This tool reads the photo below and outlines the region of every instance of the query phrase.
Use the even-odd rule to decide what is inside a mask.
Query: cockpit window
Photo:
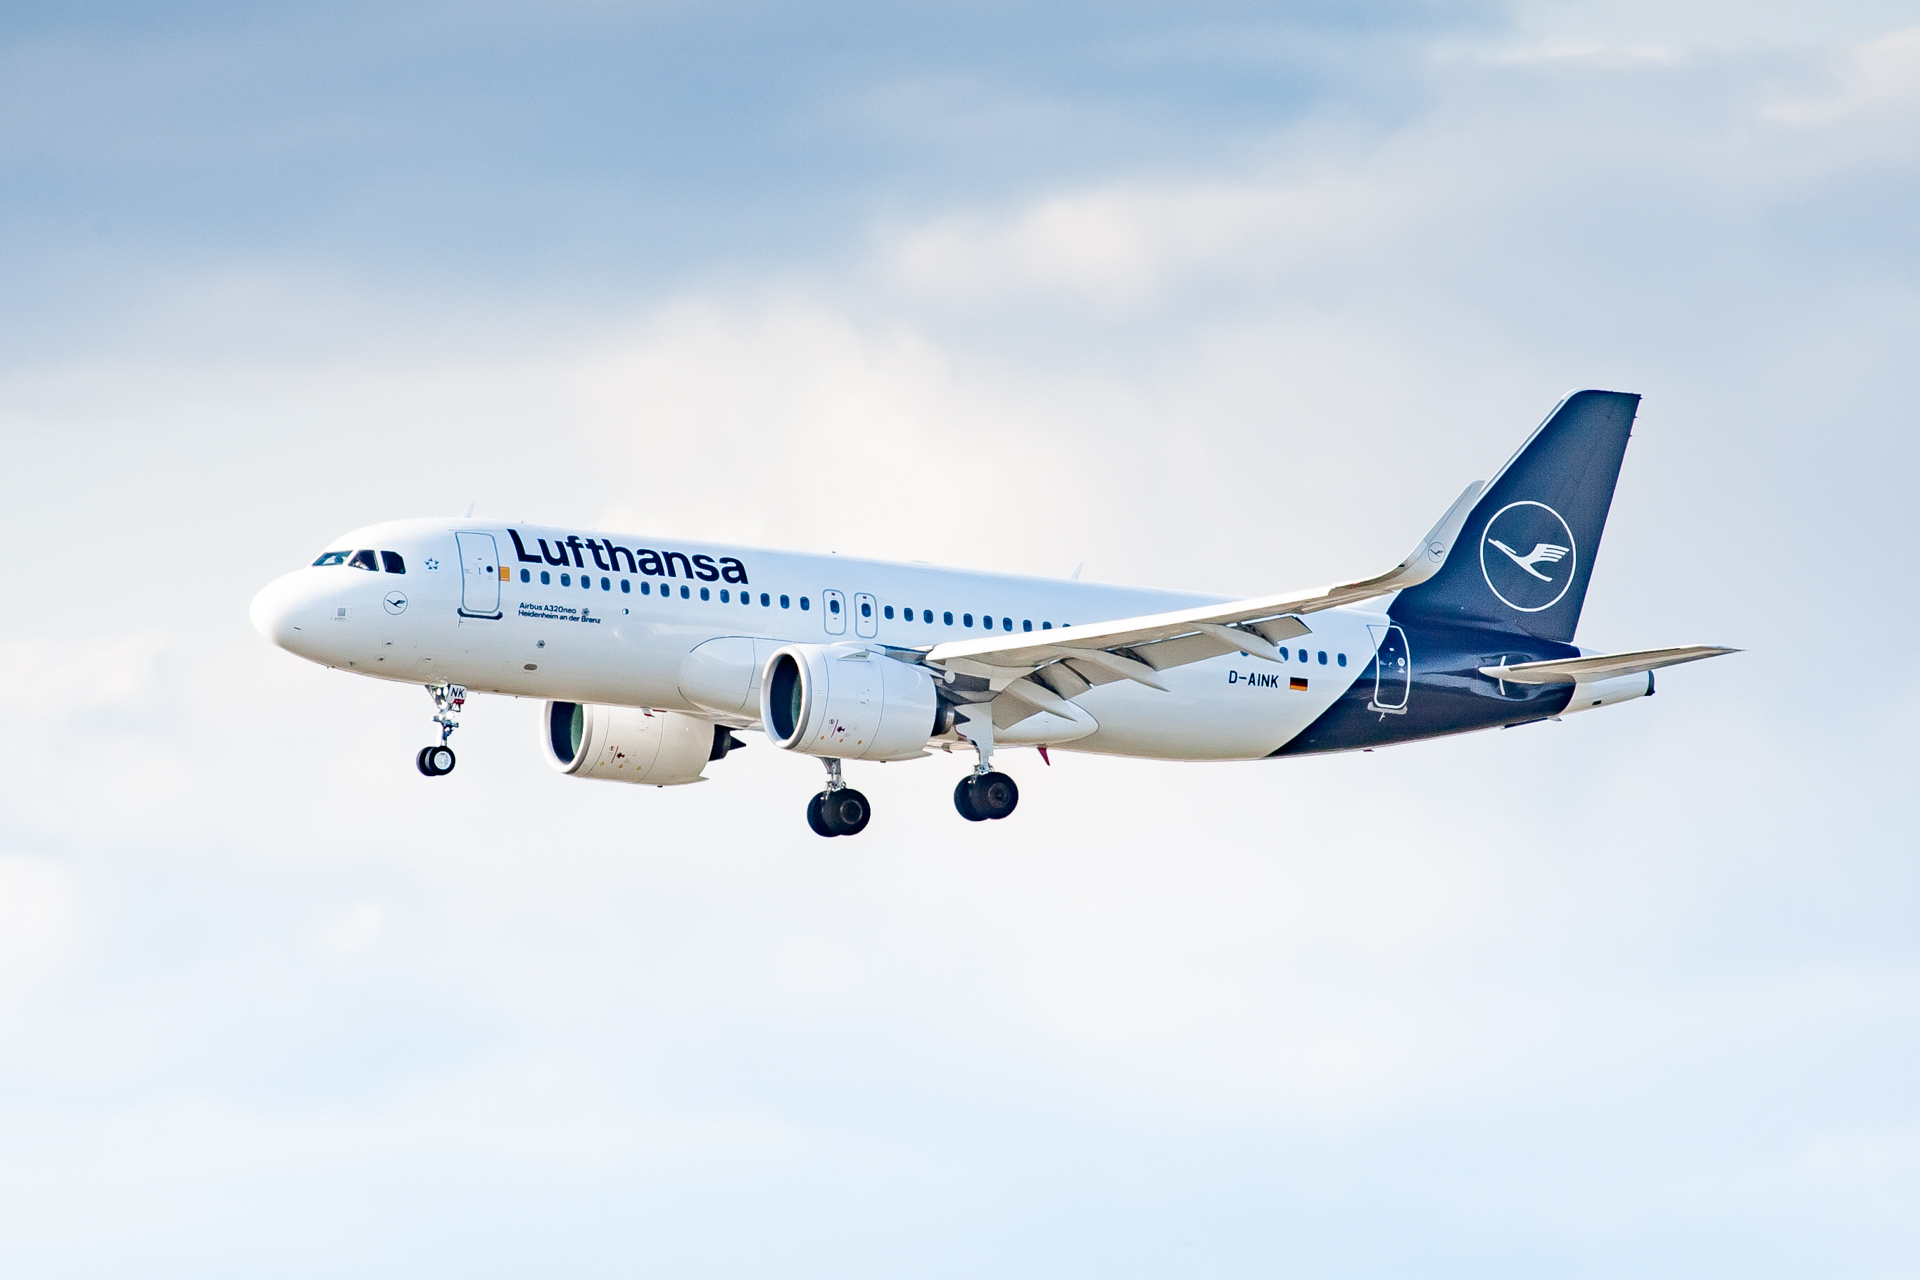
[[[381,551],[380,556],[385,572],[392,574],[404,574],[406,570],[403,557],[398,553],[390,551]]]
[[[338,566],[345,563],[350,553],[346,551],[330,551],[323,554],[312,563],[314,567]]]
[[[347,561],[347,566],[372,572],[377,572],[378,568],[375,561],[375,553],[372,549],[356,550]]]

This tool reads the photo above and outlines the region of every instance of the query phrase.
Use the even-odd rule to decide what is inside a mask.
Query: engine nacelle
[[[722,743],[732,743],[724,728],[687,714],[605,705],[547,702],[544,708],[542,741],[550,763],[559,772],[578,777],[660,786],[682,785],[702,781],[705,764],[725,753]]]
[[[923,752],[943,720],[935,678],[926,668],[903,663],[854,645],[797,644],[774,651],[762,673],[760,710],[762,727],[771,743],[783,749],[824,757],[877,760],[907,759]]]

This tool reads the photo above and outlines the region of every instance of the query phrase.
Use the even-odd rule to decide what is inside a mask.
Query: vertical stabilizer
[[[1488,626],[1559,642],[1572,642],[1639,400],[1639,395],[1583,389],[1565,398],[1481,494],[1444,566],[1433,578],[1402,593],[1391,610],[1395,616]]]

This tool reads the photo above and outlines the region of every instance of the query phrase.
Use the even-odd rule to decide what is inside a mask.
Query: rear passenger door
[[[500,583],[501,573],[495,540],[490,534],[461,532],[456,535],[462,570],[460,615],[464,617],[498,619],[503,616],[500,607]]]

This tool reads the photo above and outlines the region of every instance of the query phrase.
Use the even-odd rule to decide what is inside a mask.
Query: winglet
[[[1428,534],[1398,566],[1384,574],[1348,585],[1375,588],[1378,594],[1410,588],[1425,582],[1439,572],[1444,565],[1484,485],[1481,480],[1470,483]]]

